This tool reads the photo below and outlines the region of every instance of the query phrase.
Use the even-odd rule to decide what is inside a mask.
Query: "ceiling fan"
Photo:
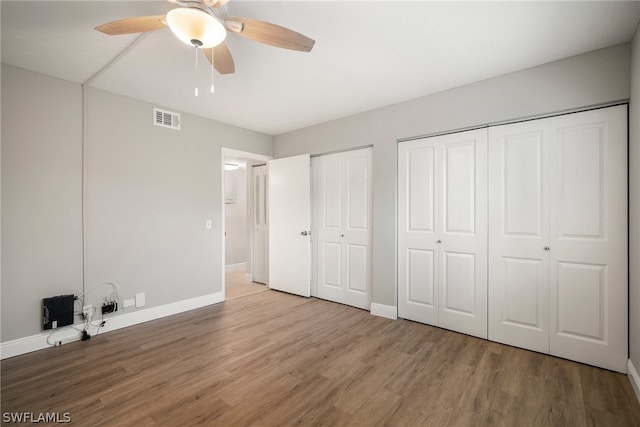
[[[316,41],[304,35],[284,27],[263,21],[240,17],[227,17],[227,4],[229,0],[167,0],[178,6],[164,15],[153,15],[127,18],[106,23],[95,27],[96,30],[108,35],[116,35],[146,32],[162,29],[168,26],[177,37],[186,44],[202,49],[209,61],[220,74],[229,74],[235,72],[235,65],[231,54],[224,42],[227,32],[237,34],[249,39],[282,48],[306,52],[310,52]]]

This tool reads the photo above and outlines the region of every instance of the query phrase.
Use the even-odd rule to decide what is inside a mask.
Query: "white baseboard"
[[[371,303],[370,309],[370,313],[373,315],[390,319],[395,320],[397,319],[397,307],[374,303]]]
[[[628,373],[629,379],[638,399],[640,402],[640,376],[634,366],[631,360],[629,358],[628,363]]]
[[[229,264],[225,266],[225,270],[226,272],[239,271],[246,271],[247,266],[247,262],[240,262],[242,263]]]
[[[149,308],[121,314],[105,318],[106,322],[105,326],[100,329],[100,334],[145,322],[199,308],[224,301],[223,291],[216,293]],[[53,333],[51,342],[60,342],[65,343],[80,340],[81,332],[69,327],[53,330],[34,335],[0,343],[0,360],[39,350],[52,346],[46,339]],[[74,326],[81,328],[82,324]],[[131,309],[122,309],[126,311]]]

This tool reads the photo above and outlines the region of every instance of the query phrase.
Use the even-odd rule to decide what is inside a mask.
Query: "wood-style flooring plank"
[[[1,412],[69,412],[75,426],[278,426],[297,425],[332,426],[640,426],[640,405],[625,375],[484,340],[404,320],[391,320],[370,316],[369,312],[313,298],[303,298],[269,290],[188,312],[93,337],[88,342],[75,342],[1,361]]]

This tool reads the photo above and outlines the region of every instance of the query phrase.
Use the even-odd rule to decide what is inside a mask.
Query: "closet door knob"
[[[438,243],[438,244],[443,242],[441,240],[437,240],[436,243]]]
[[[302,231],[300,234],[303,236],[307,236],[309,233],[305,230],[306,231]]]
[[[549,251],[550,249],[550,247],[549,246],[545,246],[544,249],[545,251]]]

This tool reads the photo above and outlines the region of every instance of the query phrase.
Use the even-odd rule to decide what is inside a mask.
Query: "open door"
[[[268,161],[268,189],[269,197],[268,202],[269,232],[269,288],[307,297],[310,296],[311,263],[310,221],[311,216],[310,179],[310,156],[307,154]]]

